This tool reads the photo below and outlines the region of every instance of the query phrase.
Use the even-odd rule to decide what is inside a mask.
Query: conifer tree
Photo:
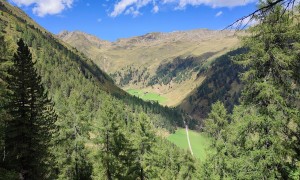
[[[195,166],[196,161],[192,155],[191,155],[189,151],[187,151],[179,157],[180,163],[180,169],[179,173],[177,177],[177,179],[199,179],[196,174],[196,164]]]
[[[226,150],[222,151],[225,156],[224,165],[227,177],[233,177],[251,179],[286,179],[293,178],[294,174],[299,172],[299,136],[296,135],[299,125],[299,108],[297,108],[297,102],[299,102],[299,83],[295,77],[295,63],[299,61],[298,57],[299,46],[296,45],[300,42],[298,19],[284,13],[285,10],[278,4],[266,14],[258,19],[260,24],[250,29],[251,36],[245,38],[244,45],[249,52],[237,57],[237,63],[244,65],[248,69],[242,76],[245,83],[240,106],[235,108],[232,118],[232,123],[227,135]]]
[[[95,155],[95,156],[99,161],[100,165],[97,166],[98,170],[93,170],[98,173],[93,176],[109,180],[114,179],[136,179],[138,176],[138,171],[136,159],[136,154],[137,152],[129,138],[130,136],[128,129],[130,129],[126,127],[126,124],[129,120],[125,118],[124,111],[125,108],[110,100],[106,99],[102,107],[103,111],[101,121],[98,121],[97,126],[94,131],[95,137],[93,141],[99,148]]]
[[[151,148],[151,153],[149,153],[145,154],[145,173],[149,179],[163,179],[163,177],[167,176],[171,179],[172,179],[172,175],[170,175],[170,170],[168,160],[172,159],[168,156],[170,155],[172,150],[173,150],[172,147],[167,148],[164,146],[167,146],[166,142],[161,138],[157,137],[156,144],[155,142]],[[169,145],[171,145],[172,144],[167,144]]]
[[[18,48],[13,58],[13,64],[9,71],[10,76],[8,79],[10,93],[7,111],[12,118],[6,121],[5,136],[5,146],[6,152],[5,157],[6,167],[19,173],[22,179],[45,179],[50,178],[51,173],[50,169],[51,163],[49,148],[51,144],[51,136],[55,128],[54,123],[56,120],[56,116],[53,109],[52,104],[49,100],[45,91],[41,83],[41,78],[37,73],[32,60],[32,56],[29,49],[21,38],[18,42]]]
[[[55,153],[57,169],[58,173],[58,179],[62,179],[87,180],[91,179],[92,169],[91,164],[88,158],[88,151],[85,146],[88,141],[88,134],[90,129],[89,118],[85,112],[88,107],[83,105],[84,103],[81,94],[75,91],[71,91],[69,95],[69,101],[67,105],[60,104],[56,107],[60,109],[61,114],[58,114],[58,119],[56,124],[60,129],[55,133],[54,137],[55,147],[52,149]]]
[[[156,140],[152,125],[150,121],[146,115],[144,114],[139,114],[137,118],[134,123],[134,129],[133,129],[135,137],[134,140],[137,151],[137,155],[139,167],[139,179],[144,180],[144,179],[148,179],[148,175],[145,172],[146,165],[145,158],[146,154],[150,154],[151,152],[151,148],[156,141]]]
[[[206,118],[204,131],[210,135],[214,140],[215,141],[221,138],[222,138],[222,133],[224,134],[225,127],[228,125],[228,119],[226,110],[223,104],[219,101],[212,105],[212,109],[208,116],[208,118],[207,120]]]
[[[299,162],[299,156],[296,155],[299,150],[296,146],[300,143],[299,137],[295,136],[295,128],[299,127],[299,106],[297,109],[297,104],[300,100],[299,95],[299,91],[300,85],[295,78],[295,65],[299,59],[299,47],[300,37],[299,20],[293,16],[284,13],[285,9],[277,5],[265,16],[260,18],[261,23],[257,26],[250,29],[252,35],[244,40],[244,44],[250,51],[239,58],[239,62],[250,69],[243,74],[243,80],[247,83],[243,91],[242,100],[243,107],[248,106],[251,110],[246,113],[252,112],[252,121],[244,121],[244,125],[247,126],[248,132],[243,135],[250,136],[251,134],[256,138],[252,138],[251,146],[246,148],[247,152],[244,155],[253,159],[257,159],[252,168],[256,175],[261,174],[257,178],[265,177],[268,178],[291,178],[290,174],[296,169]],[[242,116],[235,116],[233,121],[238,121]],[[244,141],[241,147],[245,148]]]
[[[176,146],[167,140],[161,137],[156,137],[155,143],[151,146],[151,150],[144,155],[144,168],[146,179],[192,179],[192,177],[196,176],[196,172],[195,161],[189,152],[186,152],[177,148]]]
[[[228,116],[225,108],[223,104],[219,101],[212,105],[212,109],[208,116],[208,120],[207,118],[205,122],[204,132],[205,132],[212,137],[211,140],[212,140],[211,149],[214,149],[215,151],[208,155],[208,157],[204,164],[203,163],[201,169],[203,173],[203,178],[216,179],[222,179],[226,177],[224,172],[225,172],[226,167],[224,161],[226,160],[226,156],[224,154],[225,149],[226,145],[225,145],[229,122],[228,121]]]
[[[300,36],[299,21],[294,14],[285,14],[286,10],[279,5],[275,5],[261,16],[257,17],[259,24],[249,29],[250,36],[244,38],[244,47],[248,50],[245,54],[235,57],[236,62],[246,67],[246,72],[242,74],[242,78],[245,84],[241,100],[241,105],[235,107],[234,111],[230,119],[230,123],[222,134],[221,139],[217,140],[215,145],[216,151],[211,163],[206,163],[207,166],[203,166],[205,176],[214,179],[298,179],[300,174],[299,153],[299,117],[299,81],[297,71],[297,65],[299,61],[299,48]],[[261,6],[264,7],[264,1],[261,1]],[[266,1],[265,3],[271,3],[275,1]]]

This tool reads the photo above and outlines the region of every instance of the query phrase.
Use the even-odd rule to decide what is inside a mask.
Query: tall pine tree
[[[103,103],[102,107],[103,111],[101,120],[96,122],[96,126],[94,132],[94,136],[93,141],[97,147],[98,147],[94,157],[100,162],[94,162],[94,173],[94,178],[105,179],[109,180],[114,179],[135,179],[139,176],[138,173],[139,169],[136,161],[137,151],[130,139],[129,129],[127,125],[129,125],[130,120],[124,112],[126,112],[125,107],[118,104],[110,99],[106,99]]]
[[[134,123],[133,130],[135,136],[134,140],[137,151],[138,164],[139,170],[139,179],[144,180],[144,179],[148,179],[150,177],[145,173],[146,165],[146,161],[145,156],[150,153],[151,153],[151,147],[156,143],[156,139],[152,124],[151,123],[149,118],[144,114],[138,114],[138,116]]]
[[[88,158],[88,151],[85,146],[88,141],[88,133],[90,132],[90,128],[89,119],[92,118],[85,113],[87,107],[84,102],[81,94],[75,91],[71,91],[69,95],[70,104],[62,104],[56,105],[60,110],[56,124],[60,129],[54,134],[54,138],[55,145],[54,149],[57,163],[56,162],[57,167],[56,168],[58,172],[58,179],[88,180],[91,179],[91,164]]]
[[[299,65],[300,36],[299,35],[300,30],[298,13],[292,12],[286,13],[286,9],[279,5],[275,5],[267,12],[258,18],[259,24],[249,29],[249,36],[244,39],[244,46],[248,51],[246,53],[236,57],[236,62],[247,67],[247,71],[241,75],[245,83],[240,105],[235,108],[233,114],[230,118],[231,122],[227,127],[223,134],[222,141],[217,141],[216,147],[217,149],[213,164],[218,166],[208,168],[205,173],[215,179],[299,179],[300,173],[299,153],[300,142],[299,129],[300,125],[299,104],[300,100],[299,95],[300,89],[298,69]],[[269,1],[261,1],[262,7],[269,3],[276,2],[271,0]]]
[[[205,126],[204,131],[209,135],[212,137],[211,140],[212,141],[211,145],[211,149],[213,149],[216,151],[213,151],[209,154],[207,159],[202,165],[201,170],[203,173],[203,180],[204,178],[213,179],[222,179],[226,177],[225,174],[226,167],[224,164],[225,158],[224,151],[226,151],[226,131],[228,131],[228,124],[229,124],[227,112],[224,105],[219,101],[212,105],[212,109],[205,122]]]
[[[49,151],[49,148],[51,144],[51,136],[55,128],[54,124],[56,117],[54,110],[41,83],[41,78],[37,73],[32,60],[32,56],[29,49],[21,38],[18,42],[18,48],[13,58],[13,64],[9,71],[10,76],[8,79],[10,93],[7,111],[12,118],[6,121],[5,138],[5,145],[6,153],[4,158],[8,169],[11,169],[19,173],[22,179],[45,179],[50,178],[51,155]]]
[[[296,65],[299,60],[299,46],[300,38],[299,19],[291,13],[285,13],[286,10],[281,6],[277,5],[264,16],[259,17],[260,24],[250,29],[251,36],[244,40],[244,46],[249,49],[249,52],[239,57],[237,61],[250,69],[241,76],[246,83],[242,98],[242,105],[246,109],[245,114],[235,113],[233,122],[240,121],[244,116],[243,127],[239,128],[248,132],[241,132],[240,137],[244,137],[245,141],[240,142],[245,152],[243,156],[251,162],[253,158],[256,159],[255,163],[248,163],[248,170],[252,171],[256,174],[256,178],[290,178],[294,171],[299,171],[299,139],[297,132],[299,125],[299,108],[296,104],[300,102],[299,93],[299,81],[295,78],[296,70]],[[264,2],[260,5],[264,7]],[[247,116],[252,118],[247,119]]]

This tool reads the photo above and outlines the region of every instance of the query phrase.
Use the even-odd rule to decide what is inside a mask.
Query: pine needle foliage
[[[298,11],[291,13],[285,13],[286,9],[280,5],[275,5],[265,14],[256,17],[259,24],[248,29],[249,36],[243,39],[243,45],[248,51],[241,55],[233,57],[235,62],[245,67],[246,71],[241,76],[245,84],[240,101],[241,105],[235,107],[232,115],[229,116],[229,126],[223,126],[219,123],[220,119],[225,122],[227,118],[222,111],[218,111],[214,107],[207,122],[206,131],[213,136],[216,129],[223,133],[215,144],[216,152],[210,158],[214,163],[210,164],[203,172],[203,177],[210,177],[216,179],[299,179],[300,165],[299,147],[300,143],[299,134],[300,130],[299,101],[300,103],[299,93],[300,87],[298,75],[299,63],[299,49],[300,35]],[[264,1],[261,1],[261,6],[264,6]],[[214,106],[219,106],[218,103]]]
[[[37,73],[32,60],[32,56],[28,47],[21,38],[18,42],[18,48],[13,57],[13,64],[8,71],[10,75],[7,80],[9,83],[8,88],[10,92],[8,105],[6,106],[7,112],[10,114],[11,118],[5,122],[5,149],[6,153],[4,158],[5,160],[7,169],[10,169],[20,173],[20,176],[24,179],[42,179],[49,178],[51,174],[49,170],[51,166],[51,155],[49,148],[51,145],[51,136],[55,129],[54,123],[56,120],[56,116],[51,101],[49,100],[41,82],[41,78]]]

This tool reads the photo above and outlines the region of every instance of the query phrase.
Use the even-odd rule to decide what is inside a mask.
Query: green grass
[[[204,161],[207,155],[211,150],[209,146],[210,146],[210,141],[208,137],[202,133],[199,133],[195,131],[189,130],[189,134],[192,148],[195,158],[196,157],[202,161]],[[185,129],[181,128],[179,128],[175,133],[170,135],[167,139],[181,148],[187,150],[189,149],[188,146],[187,138]]]
[[[164,97],[159,95],[160,94],[148,92],[145,92],[141,90],[134,89],[130,89],[126,91],[128,92],[128,93],[132,95],[136,96],[146,101],[157,101],[158,103],[162,103],[166,101],[168,99]]]

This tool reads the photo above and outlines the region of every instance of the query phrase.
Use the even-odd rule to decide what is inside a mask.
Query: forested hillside
[[[104,176],[108,179],[132,179],[157,178],[162,176],[175,178],[192,176],[195,172],[194,160],[191,156],[160,137],[156,136],[160,130],[166,129],[172,132],[179,125],[183,123],[183,117],[179,111],[161,106],[157,103],[145,102],[128,94],[116,86],[107,74],[102,71],[90,60],[76,50],[66,45],[38,25],[19,9],[10,5],[6,1],[0,0],[1,51],[1,115],[1,141],[0,145],[1,153],[0,173],[2,179],[14,179],[18,176],[27,179],[97,179]],[[45,111],[53,108],[51,121],[45,122],[49,118]],[[45,102],[50,98],[49,106],[43,105],[38,106],[38,102]],[[38,144],[43,144],[43,149],[37,150]],[[37,129],[35,134],[31,128],[33,125]],[[41,87],[31,92],[32,87]],[[22,137],[25,132],[26,140],[22,141]],[[31,161],[31,157],[37,157],[35,161]],[[28,83],[20,79],[28,79]],[[40,132],[46,136],[39,136]]]
[[[142,111],[153,112],[153,119],[160,121],[158,126],[165,124],[165,127],[171,130],[176,121],[180,124],[182,123],[181,116],[178,116],[177,111],[160,106],[156,103],[146,103],[141,100],[130,96],[114,84],[110,77],[96,66],[92,61],[76,50],[64,45],[56,38],[36,24],[17,8],[1,6],[2,10],[3,10],[1,18],[1,26],[8,40],[15,42],[22,37],[31,49],[36,61],[36,65],[39,72],[42,76],[42,80],[50,92],[55,101],[62,100],[60,96],[66,97],[63,99],[68,99],[76,91],[80,92],[90,99],[97,100],[96,96],[102,93],[95,93],[100,90],[104,91],[118,99],[122,99],[127,105],[132,107],[134,111],[138,109]],[[93,108],[91,109],[95,110],[98,108]],[[79,90],[81,86],[83,89]],[[162,114],[163,118],[160,117]],[[161,119],[166,118],[166,120]]]
[[[215,59],[211,66],[204,68],[198,72],[197,77],[206,76],[206,78],[201,85],[192,92],[183,101],[179,106],[182,110],[183,109],[192,116],[202,120],[206,118],[211,109],[212,104],[218,101],[223,102],[228,112],[232,112],[234,105],[239,105],[239,100],[241,93],[241,89],[243,88],[243,84],[240,79],[239,74],[245,71],[245,68],[240,65],[236,64],[232,61],[232,57],[246,53],[246,49],[240,48],[239,49],[233,50]]]

